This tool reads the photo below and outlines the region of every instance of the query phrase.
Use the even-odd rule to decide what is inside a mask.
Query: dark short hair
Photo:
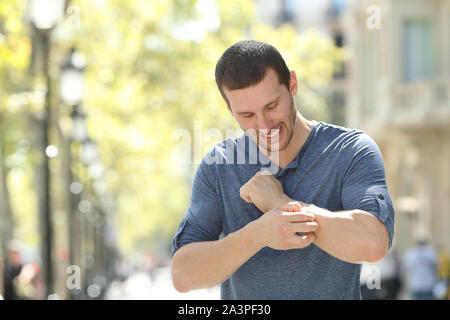
[[[233,90],[246,88],[259,83],[265,76],[270,67],[277,73],[279,79],[279,83],[285,85],[289,91],[290,72],[283,58],[276,48],[269,44],[253,40],[244,40],[236,43],[227,49],[222,55],[217,63],[215,71],[215,77],[218,88],[225,101],[229,104],[228,100],[224,93],[223,89]]]

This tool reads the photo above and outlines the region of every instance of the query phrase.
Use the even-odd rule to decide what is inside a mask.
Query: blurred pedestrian
[[[36,274],[35,267],[31,264],[24,264],[22,258],[22,246],[20,242],[16,240],[11,240],[7,246],[7,259],[4,268],[4,300],[14,300],[29,299],[33,297],[35,292],[32,281]]]
[[[437,282],[438,255],[434,247],[428,244],[427,239],[422,238],[418,240],[416,245],[405,252],[402,263],[402,269],[405,273],[405,274],[409,289],[414,300],[434,300],[433,290]]]

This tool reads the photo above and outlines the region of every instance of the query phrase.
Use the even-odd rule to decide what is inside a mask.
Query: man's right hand
[[[282,250],[303,248],[311,244],[314,239],[314,231],[318,229],[314,213],[302,212],[301,205],[297,202],[290,202],[285,205],[278,206],[262,215],[259,219],[254,220],[242,228],[218,240],[194,242],[187,244],[176,251],[172,259],[171,272],[174,286],[180,292],[185,292],[202,288],[209,288],[224,282],[240,267],[261,249],[267,246],[278,250]],[[303,234],[303,236],[296,235],[296,231]]]
[[[273,249],[279,250],[283,250],[304,248],[310,245],[314,240],[314,231],[318,229],[318,224],[314,221],[315,217],[310,213],[303,212],[299,203],[295,201],[275,208],[265,213],[258,219],[251,223],[252,235],[252,239],[262,247],[268,246]],[[300,232],[302,235],[295,234]]]

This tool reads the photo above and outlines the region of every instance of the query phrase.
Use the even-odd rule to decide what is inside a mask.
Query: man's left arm
[[[272,208],[280,206],[282,210],[291,211],[293,207],[283,209],[288,203],[297,202],[298,206],[298,211],[305,211],[313,214],[319,227],[314,233],[315,237],[314,244],[329,254],[341,260],[352,263],[373,262],[380,260],[385,254],[389,245],[389,234],[385,226],[378,218],[371,214],[362,210],[332,211],[299,201],[291,198],[284,194],[281,185],[277,179],[271,175],[266,175],[263,177],[255,177],[248,182],[241,190],[241,195],[247,202],[254,203],[261,211],[266,212]]]
[[[344,175],[341,191],[341,200],[343,211],[332,211],[287,197],[283,191],[281,197],[279,192],[267,192],[265,185],[270,185],[272,189],[276,188],[271,180],[277,180],[272,176],[255,177],[249,182],[253,187],[246,186],[245,190],[252,190],[247,194],[248,201],[258,206],[259,199],[264,199],[265,207],[270,199],[272,205],[277,206],[293,201],[297,201],[302,210],[313,214],[319,227],[315,232],[315,239],[314,244],[329,254],[337,258],[350,263],[375,262],[382,259],[392,244],[394,229],[394,214],[393,205],[387,190],[384,167],[381,153],[373,140],[365,134],[358,138],[353,146],[357,151]],[[257,185],[254,180],[261,182]]]
[[[383,223],[374,215],[359,209],[343,211],[332,211],[312,205],[303,203],[303,211],[311,213],[315,216],[315,220],[319,226],[315,233],[315,239],[314,244],[329,254],[341,260],[352,263],[373,262],[381,260],[387,252],[389,245],[389,234],[387,229]]]
[[[350,159],[347,166],[342,168],[343,172],[340,199],[343,210],[332,212],[326,209],[304,204],[303,210],[314,214],[319,227],[315,234],[315,244],[323,250],[337,258],[351,263],[374,262],[381,260],[385,255],[392,244],[394,229],[394,211],[392,202],[387,189],[384,164],[380,150],[374,141],[366,134],[361,133],[353,138],[348,145],[343,156]]]

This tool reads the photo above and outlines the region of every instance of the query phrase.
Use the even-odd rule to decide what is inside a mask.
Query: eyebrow
[[[280,98],[280,96],[277,97],[277,98],[270,102],[264,105],[263,108],[265,108],[277,102]],[[249,114],[253,113],[254,112],[246,111],[240,111],[242,112],[237,112],[238,115]]]

